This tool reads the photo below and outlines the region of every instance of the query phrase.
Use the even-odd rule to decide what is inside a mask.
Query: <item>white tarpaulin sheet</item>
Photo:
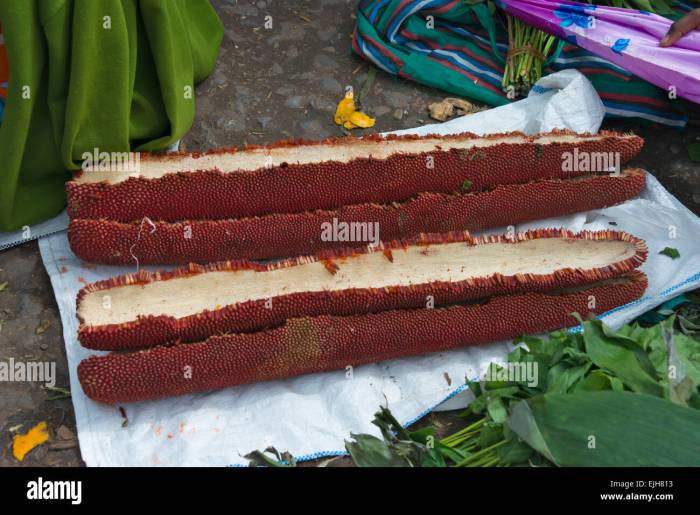
[[[62,318],[79,439],[83,459],[90,466],[215,465],[246,464],[243,454],[272,445],[303,459],[341,454],[350,432],[379,434],[371,420],[379,405],[388,405],[399,421],[408,425],[464,389],[464,377],[476,378],[492,360],[502,360],[509,349],[508,342],[389,361],[356,368],[350,379],[343,370],[226,389],[220,391],[124,405],[130,423],[122,428],[123,419],[117,407],[98,404],[85,397],[75,374],[79,361],[95,352],[82,348],[76,338],[75,298],[79,289],[87,283],[134,270],[134,268],[85,265],[72,254],[64,232],[40,240],[41,253],[52,282]],[[640,197],[611,208],[517,226],[518,231],[536,227],[565,227],[574,231],[611,229],[610,221],[616,223],[615,229],[627,231],[646,240],[650,257],[642,268],[649,276],[650,286],[642,299],[603,315],[606,322],[616,325],[629,320],[678,293],[700,286],[700,220],[684,207],[649,174],[646,189]],[[522,101],[443,124],[414,130],[418,133],[468,131],[482,133],[518,130],[537,132],[559,127],[596,132],[602,119],[602,105],[588,82],[577,72],[560,73],[543,79],[536,93]],[[666,246],[678,248],[681,258],[674,260],[658,253]]]

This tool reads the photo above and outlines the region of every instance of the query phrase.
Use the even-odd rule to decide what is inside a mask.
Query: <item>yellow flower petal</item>
[[[355,111],[350,116],[349,121],[356,126],[362,128],[368,128],[374,126],[376,120],[361,112]]]
[[[345,129],[364,128],[372,127],[376,121],[365,114],[355,110],[354,96],[352,88],[349,88],[346,92],[344,98],[338,103],[333,121],[338,125],[342,125]]]
[[[13,438],[13,455],[18,461],[22,461],[24,458],[31,450],[47,441],[49,437],[46,423],[42,421],[23,435],[15,435]]]
[[[342,124],[348,120],[351,114],[355,111],[355,107],[354,98],[351,91],[338,103],[334,118],[334,122],[339,125]]]

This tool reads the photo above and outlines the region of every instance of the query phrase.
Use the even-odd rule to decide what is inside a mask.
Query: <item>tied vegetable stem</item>
[[[506,14],[509,43],[509,52],[503,75],[502,86],[504,91],[517,97],[525,96],[536,82],[541,78],[543,65],[550,53],[557,38],[533,27],[510,15]]]
[[[498,453],[498,449],[508,442],[504,437],[496,442],[485,447],[481,447],[480,442],[482,434],[485,424],[489,421],[489,417],[482,417],[468,426],[459,431],[440,440],[441,444],[461,452],[467,454],[465,458],[455,464],[454,467],[489,467],[501,465]]]

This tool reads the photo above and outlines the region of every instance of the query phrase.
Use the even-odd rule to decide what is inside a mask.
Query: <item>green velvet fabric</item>
[[[213,70],[223,31],[220,20],[207,0],[0,0],[0,18],[8,53],[10,76],[6,109],[0,132],[0,230],[12,230],[44,220],[58,213],[65,205],[64,181],[71,176],[69,170],[78,168],[84,152],[117,152],[161,149],[181,138],[191,127],[195,111],[194,86]]]

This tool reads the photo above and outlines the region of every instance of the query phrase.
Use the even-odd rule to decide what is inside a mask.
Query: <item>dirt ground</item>
[[[215,72],[197,88],[197,114],[193,128],[181,143],[181,149],[200,150],[220,146],[239,146],[246,143],[267,143],[282,139],[299,137],[313,139],[343,135],[331,118],[346,84],[360,91],[368,78],[369,65],[353,54],[350,44],[356,0],[275,1],[213,0],[226,30]],[[0,253],[0,285],[7,282],[6,288],[0,292],[0,359],[30,360],[57,362],[57,387],[68,388],[69,384],[61,326],[49,279],[43,267],[36,241]],[[75,420],[70,399],[50,400],[60,394],[46,390],[36,383],[10,382],[0,385],[0,466],[18,465],[11,452],[11,429],[25,431],[41,420],[46,420],[52,435],[50,442],[37,448],[21,463],[26,466],[77,466],[82,464],[76,438]],[[689,161],[686,151],[687,143],[700,140],[700,131],[695,124],[682,132],[618,122],[605,127],[634,131],[646,138],[646,146],[633,164],[646,168],[688,207],[700,215],[700,168]],[[364,109],[378,119],[373,132],[412,127],[429,122],[426,105],[450,95],[378,72],[374,83],[363,100]],[[454,413],[430,415],[429,421],[451,431],[460,424]],[[265,16],[272,16],[272,29],[264,28]]]

